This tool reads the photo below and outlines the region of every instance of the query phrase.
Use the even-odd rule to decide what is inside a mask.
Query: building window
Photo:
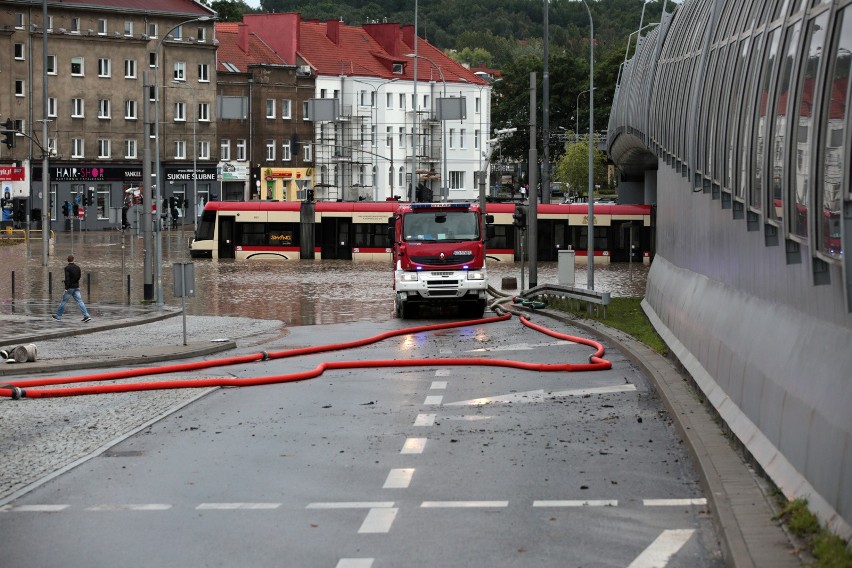
[[[186,121],[186,102],[176,102],[174,108],[174,121],[179,122]]]
[[[25,60],[25,47],[23,43],[14,43],[14,59],[19,60]]]
[[[448,143],[449,149],[453,149],[455,147],[454,145],[455,131],[454,127],[449,129],[448,139]]]
[[[25,93],[25,82],[22,80],[15,80],[14,84],[15,92],[15,96],[19,97],[23,97]]]
[[[220,161],[230,161],[230,139],[222,139],[220,146]]]
[[[111,77],[111,60],[108,58],[99,58],[98,63],[98,77]]]
[[[236,154],[237,152],[236,159],[239,161],[246,161],[246,148],[247,148],[245,139],[238,139],[236,145]]]
[[[282,99],[281,102],[282,115],[282,119],[291,119],[291,100],[287,99]]]
[[[79,17],[73,17],[72,19],[71,17],[70,32],[73,33],[80,33],[81,28],[80,19]]]
[[[148,26],[148,33],[149,39],[157,39],[158,35],[158,24],[154,23],[149,23]]]
[[[402,148],[406,148],[405,133],[405,128],[403,127],[399,127],[398,132],[398,147],[402,149]]]
[[[405,168],[401,166],[400,166],[398,170],[398,181],[397,185],[400,189],[404,187],[405,173]]]
[[[137,157],[137,147],[136,140],[132,139],[128,139],[124,141],[124,157],[129,159],[133,159]]]
[[[201,62],[198,66],[198,82],[209,82],[209,65]]]
[[[377,126],[372,124],[371,129],[371,145],[372,147],[376,147],[377,143]]]
[[[137,76],[137,68],[135,59],[129,59],[124,61],[124,70],[125,78],[130,79],[135,79]]]
[[[176,81],[186,81],[186,62],[175,62],[174,65],[173,79]]]
[[[181,140],[175,141],[175,146],[174,159],[186,159],[186,145],[185,141]]]
[[[393,107],[393,94],[391,93],[386,93],[386,109],[392,109]]]
[[[303,146],[303,161],[308,162],[312,161],[312,143],[304,143]]]
[[[15,28],[19,29],[23,29],[25,25],[24,14],[22,13],[15,13]]]
[[[399,105],[398,105],[400,110],[405,110],[406,108],[406,97],[404,93],[400,93],[399,96]]]
[[[98,103],[99,107],[98,112],[98,118],[103,119],[107,119],[111,118],[111,103],[109,99],[100,99]]]
[[[275,118],[275,99],[266,99],[266,118],[271,119]]]
[[[53,156],[57,155],[57,139],[55,138],[49,138],[48,141],[48,151],[51,156]]]
[[[149,67],[154,68],[158,67],[157,66],[157,53],[155,52],[150,52],[149,55]]]
[[[210,158],[210,145],[209,141],[199,141],[197,145],[197,155],[198,159],[206,160]]]
[[[274,140],[266,140],[266,161],[275,161],[275,144]]]
[[[282,144],[282,161],[289,161],[292,159],[291,150],[291,141],[287,141]]]
[[[465,147],[465,143],[466,129],[460,129],[459,142],[459,149],[464,149]]]
[[[84,140],[81,138],[72,138],[72,158],[82,158],[85,156],[84,149]]]
[[[47,55],[47,75],[57,75],[56,59],[56,55]]]
[[[206,40],[206,28],[202,27],[198,27],[197,30],[197,41],[200,42],[205,42]]]
[[[480,113],[481,111],[481,98],[479,97],[475,97],[475,113]]]
[[[125,21],[124,24],[124,35],[128,37],[132,37],[133,35],[133,22],[131,21]]]
[[[132,120],[137,120],[137,105],[135,100],[125,100],[125,119]]]
[[[172,32],[172,38],[177,41],[180,41],[182,38],[182,26],[177,26]]]
[[[464,171],[450,171],[450,189],[464,189]]]
[[[197,106],[197,120],[201,122],[209,122],[210,120],[209,103],[199,103]]]
[[[57,117],[57,110],[58,112],[57,103],[57,99],[54,97],[48,97],[48,117],[53,118]]]
[[[53,29],[53,16],[49,14],[47,22],[47,31],[52,33]]]
[[[111,152],[111,147],[110,140],[106,139],[98,139],[98,158],[110,158]]]
[[[76,56],[71,58],[71,76],[84,76],[84,58],[80,56]]]
[[[98,35],[106,35],[107,33],[107,20],[105,19],[99,19],[98,22]]]
[[[84,99],[80,98],[72,98],[72,118],[84,118]]]
[[[306,121],[310,120],[308,109],[308,101],[304,101],[303,104],[303,120]]]
[[[393,140],[393,127],[389,126],[386,126],[386,147],[390,148],[392,146]]]
[[[479,149],[480,147],[480,129],[479,131],[478,129],[474,131],[474,149]]]
[[[95,203],[95,213],[98,219],[109,219],[111,184],[97,184],[97,191]]]

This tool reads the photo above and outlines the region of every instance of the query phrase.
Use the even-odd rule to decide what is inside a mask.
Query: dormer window
[[[394,63],[392,67],[392,72],[395,74],[403,74],[403,64],[401,63]]]

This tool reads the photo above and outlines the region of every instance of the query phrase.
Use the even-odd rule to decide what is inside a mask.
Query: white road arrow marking
[[[691,537],[696,530],[691,529],[682,529],[678,530],[665,530],[650,544],[627,568],[665,568],[670,560],[686,543]]]
[[[522,403],[537,402],[541,402],[548,399],[573,396],[584,396],[588,394],[605,394],[636,391],[636,387],[632,384],[619,385],[602,387],[595,387],[562,391],[546,392],[542,389],[517,393],[513,393],[489,397],[442,404],[445,406],[480,406],[488,404]]]

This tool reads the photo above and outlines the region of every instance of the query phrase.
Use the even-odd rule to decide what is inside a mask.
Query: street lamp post
[[[442,119],[441,124],[441,133],[443,153],[442,182],[445,188],[449,189],[447,166],[447,152],[444,122]],[[442,70],[434,61],[427,57],[416,53],[406,54],[406,57],[414,58],[415,62],[419,57],[425,60],[435,67],[441,77],[443,88],[443,98],[446,98],[446,81]],[[416,101],[415,99],[415,123],[416,121]],[[416,178],[412,177],[412,187]],[[412,176],[416,175],[416,171],[412,172]],[[415,142],[415,154],[416,152],[416,140]]]
[[[592,90],[586,90],[579,93],[576,98],[575,121],[575,141],[579,141],[579,99],[582,94],[588,93]]]
[[[588,290],[594,290],[594,172],[593,167],[594,163],[593,156],[594,151],[593,147],[594,125],[593,115],[594,111],[593,93],[594,89],[594,26],[590,9],[586,0],[582,0],[587,9],[590,25],[590,48],[589,65],[590,69],[589,126],[588,155],[588,199],[587,252],[588,265],[587,276],[587,286]]]
[[[214,19],[210,16],[201,16],[180,22],[165,32],[159,41],[155,50],[156,56],[156,67],[154,76],[155,122],[155,170],[154,175],[157,179],[156,188],[156,198],[154,209],[156,217],[155,222],[157,234],[156,274],[157,292],[157,305],[162,306],[164,302],[162,280],[162,230],[160,225],[162,200],[164,196],[162,185],[159,178],[160,172],[160,126],[159,103],[160,94],[159,89],[159,77],[162,72],[161,50],[165,40],[173,31],[188,23],[207,21]],[[195,180],[196,173],[194,168],[192,176]]]
[[[352,81],[366,85],[372,89],[374,94],[373,98],[373,102],[371,110],[371,118],[373,130],[371,141],[372,146],[377,149],[378,127],[378,90],[383,86],[399,80],[399,78],[393,78],[376,85],[374,85],[365,81],[353,78]],[[373,157],[374,166],[373,171],[374,201],[378,200],[378,185],[377,180],[379,177],[378,158],[378,154],[374,152]]]

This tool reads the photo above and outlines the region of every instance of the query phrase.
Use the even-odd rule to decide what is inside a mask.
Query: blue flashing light
[[[416,269],[417,270],[419,271],[423,269],[423,267],[421,266],[417,266]]]
[[[468,270],[470,268],[466,265],[465,265],[461,268],[464,270]]]

